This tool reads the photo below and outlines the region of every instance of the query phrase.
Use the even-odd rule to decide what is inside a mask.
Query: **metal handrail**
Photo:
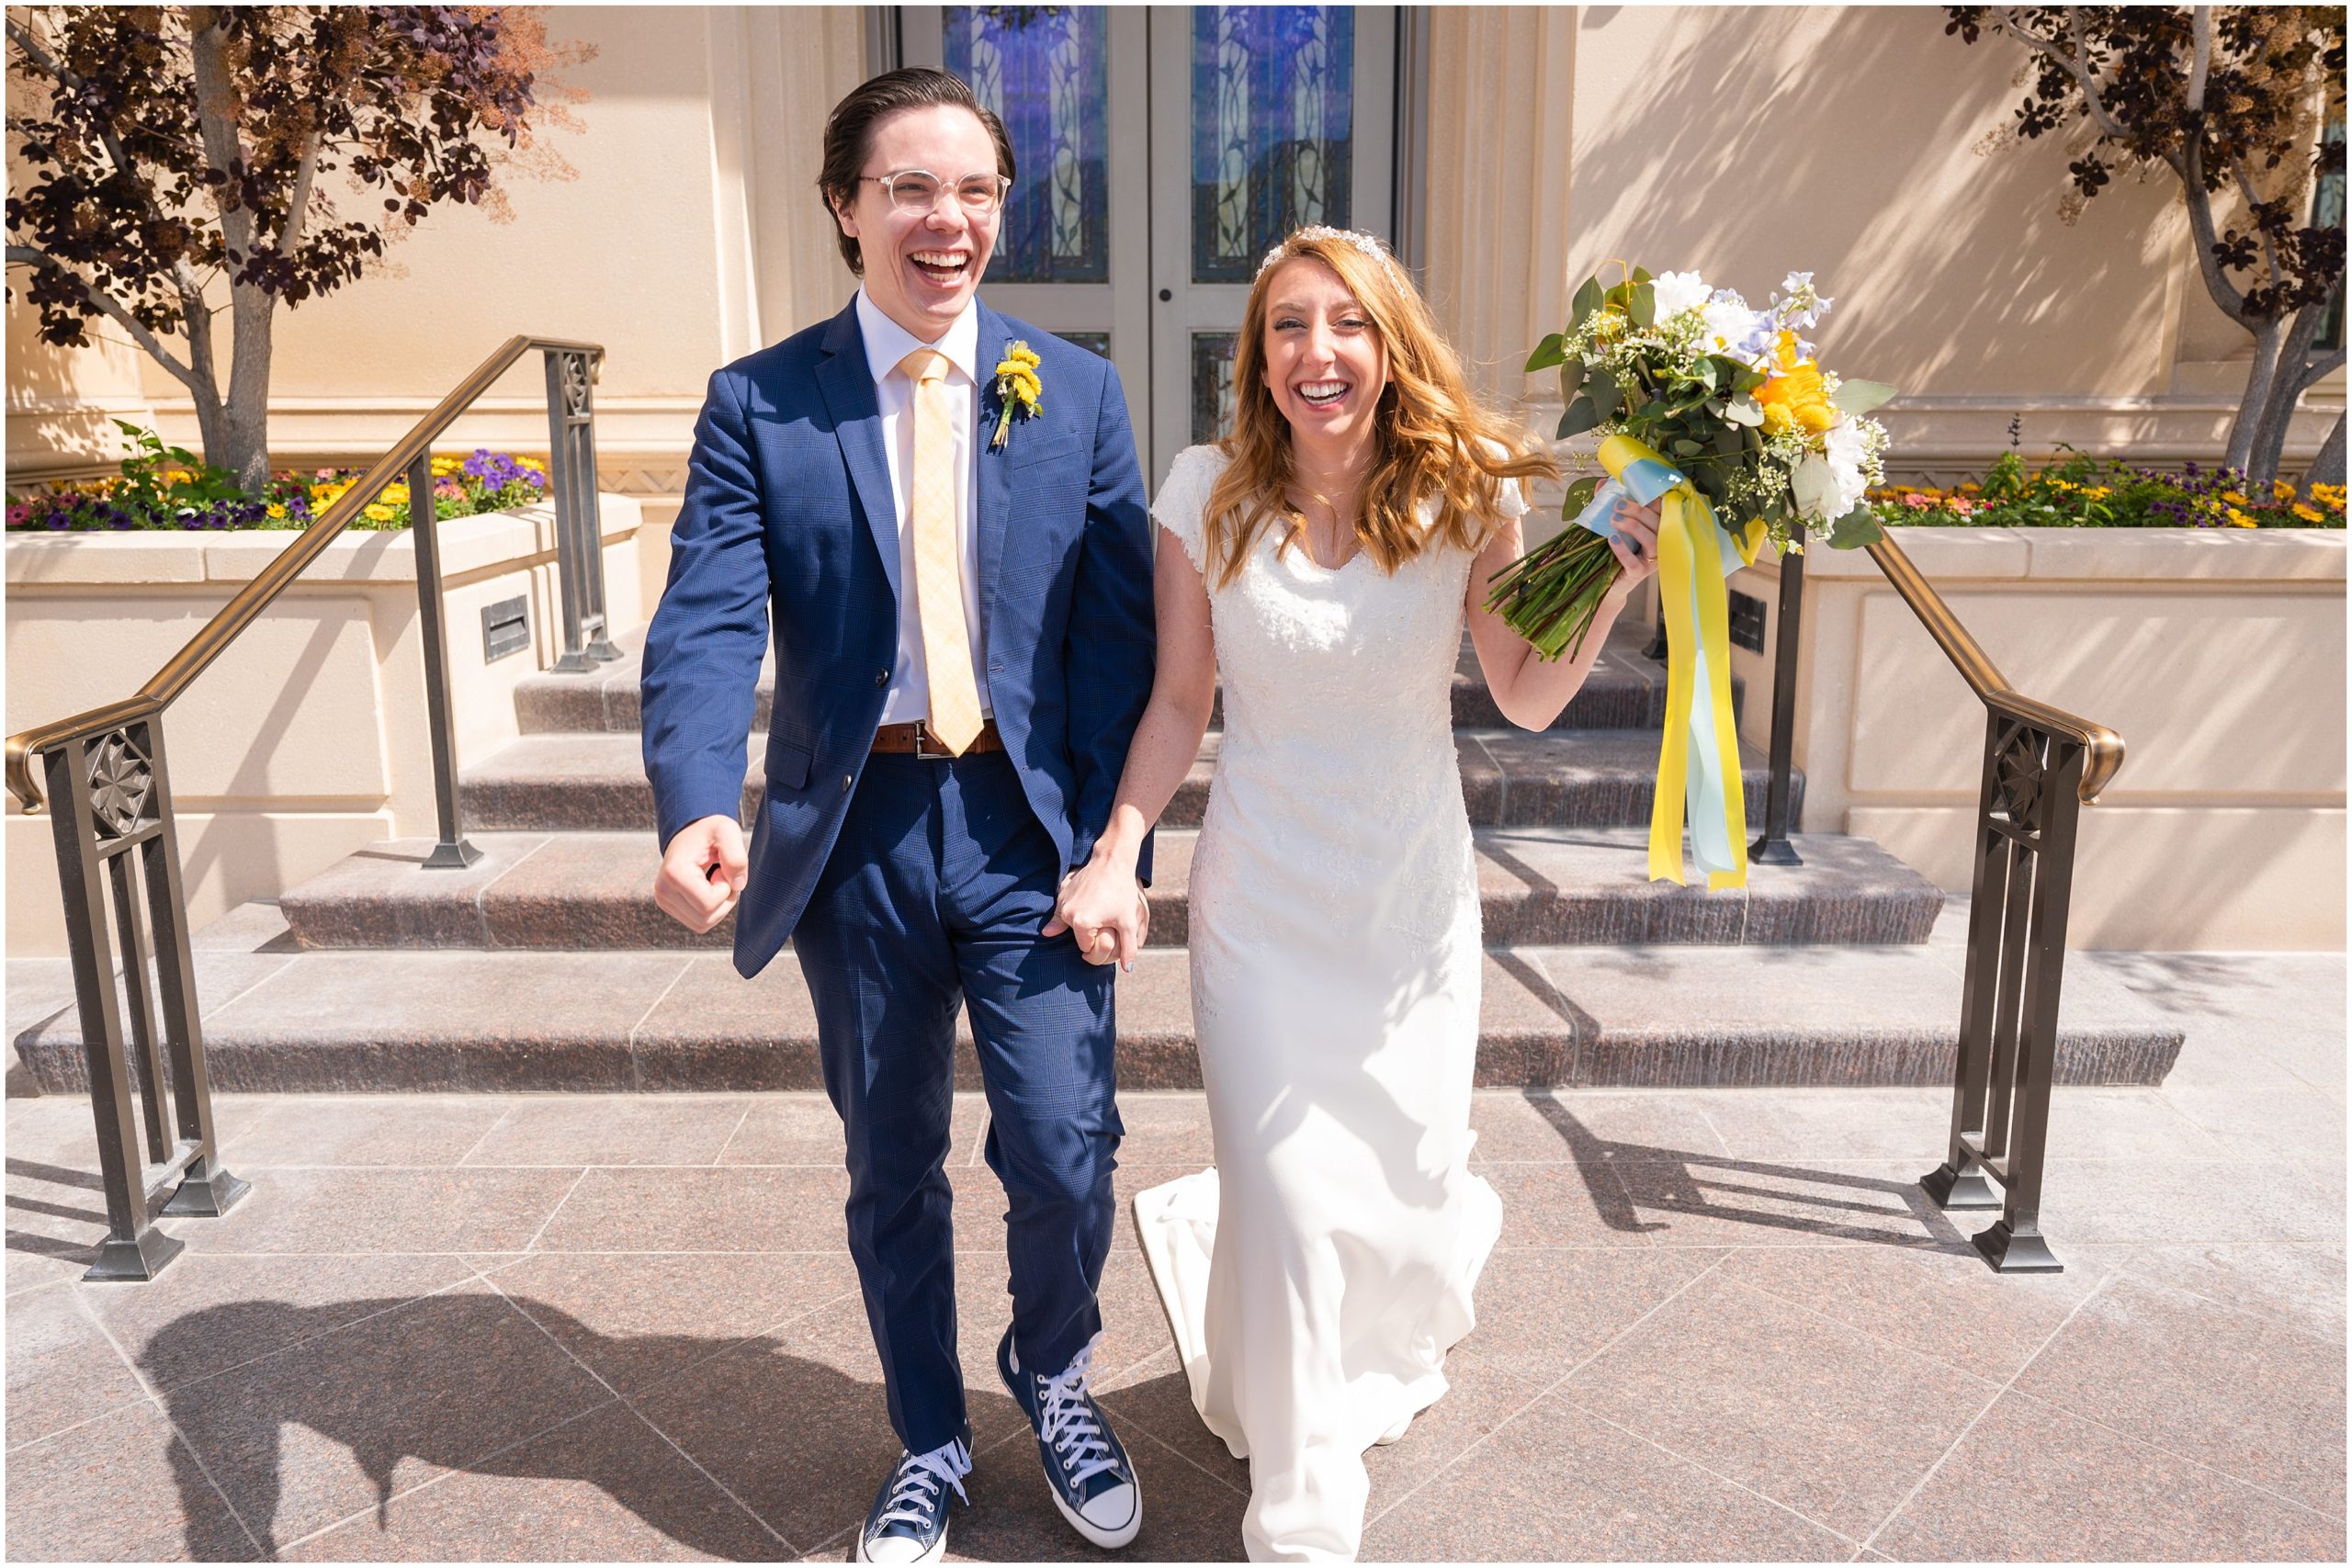
[[[2085,749],[2086,755],[2078,796],[2084,804],[2094,804],[2124,761],[2125,744],[2119,731],[2017,693],[1959,618],[1890,536],[1866,547],[1886,578],[1985,706],[2066,737]]]
[[[422,660],[438,836],[423,871],[465,867],[481,855],[463,836],[431,446],[435,439],[527,352],[544,353],[549,434],[547,499],[553,503],[563,649],[555,669],[578,671],[617,657],[605,623],[592,394],[604,350],[597,344],[518,334],[484,360],[221,608],[132,695],[7,738],[7,787],[29,814],[50,809],[107,1215],[107,1233],[85,1280],[151,1280],[184,1246],[153,1226],[154,1214],[219,1215],[250,1189],[221,1166],[215,1134],[162,715],[389,484],[404,477],[409,486]],[[117,944],[129,1018],[117,999]],[[32,777],[37,755],[47,790]]]
[[[380,457],[284,550],[247,583],[130,697],[32,728],[6,738],[6,786],[28,816],[42,811],[45,798],[30,766],[34,755],[70,740],[106,732],[158,713],[177,698],[379,494],[428,454],[432,442],[528,352],[548,351],[585,355],[593,367],[602,359],[601,344],[516,334],[488,357]]]
[[[1893,537],[1884,536],[1867,547],[1881,570],[1986,709],[1986,727],[1974,837],[1973,887],[1947,1158],[1920,1183],[1938,1206],[1949,1210],[1999,1209],[2002,1218],[1973,1243],[1999,1271],[2053,1271],[2062,1268],[2041,1232],[2039,1216],[2079,807],[2095,801],[2124,761],[2124,739],[2113,729],[2018,693]],[[1793,551],[1781,558],[1766,820],[1750,857],[1758,866],[1790,866],[1803,863],[1790,839],[1795,691],[1804,593],[1804,554]]]

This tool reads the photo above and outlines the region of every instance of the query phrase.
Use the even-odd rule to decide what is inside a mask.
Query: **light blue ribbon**
[[[1708,763],[1716,744],[1712,683],[1703,638],[1693,638],[1694,686],[1687,723],[1690,740],[1686,750],[1686,816],[1690,830],[1692,858],[1707,873],[1731,872],[1740,865],[1738,852],[1725,832],[1725,787],[1741,787],[1737,782],[1723,780]],[[1629,505],[1647,505],[1688,480],[1678,469],[1650,458],[1639,458],[1628,464],[1620,476],[1604,479],[1572,524],[1612,541],[1623,537],[1616,523],[1621,509]],[[1732,535],[1713,515],[1724,579],[1746,564]],[[1698,590],[1691,584],[1691,625],[1699,625]]]

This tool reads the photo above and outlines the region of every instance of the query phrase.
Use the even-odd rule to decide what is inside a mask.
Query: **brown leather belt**
[[[870,750],[876,754],[909,754],[933,760],[952,760],[954,755],[931,735],[924,721],[915,721],[880,726]],[[984,722],[980,732],[961,755],[966,756],[1001,751],[1005,749],[992,719]]]

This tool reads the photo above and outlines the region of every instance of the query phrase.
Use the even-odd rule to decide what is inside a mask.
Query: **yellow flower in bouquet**
[[[1754,394],[1764,412],[1764,429],[1774,435],[1796,428],[1816,435],[1830,429],[1839,417],[1818,366],[1809,359],[1799,359],[1794,333],[1784,332],[1780,334],[1776,358],[1779,368]]]

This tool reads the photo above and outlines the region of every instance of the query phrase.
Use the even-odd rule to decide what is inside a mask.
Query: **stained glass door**
[[[1295,227],[1317,222],[1392,236],[1396,12],[1393,7],[1248,6],[1151,8],[1152,338],[1152,451],[1145,461],[1153,487],[1183,446],[1221,436],[1229,423],[1233,337],[1261,255]]]
[[[971,85],[978,99],[1003,120],[1013,146],[1017,175],[981,293],[991,306],[1103,354],[1118,367],[1141,435],[1150,362],[1148,233],[1150,220],[1145,102],[1148,84],[1146,19],[1140,8],[988,6],[901,7],[905,63],[947,69]]]
[[[904,6],[899,10],[904,62],[955,71],[1007,125],[1019,171],[983,293],[992,306],[1108,354],[1120,371],[1148,482],[1155,490],[1179,449],[1221,433],[1229,400],[1232,338],[1261,255],[1293,227],[1316,221],[1391,236],[1396,9],[1373,6]]]

